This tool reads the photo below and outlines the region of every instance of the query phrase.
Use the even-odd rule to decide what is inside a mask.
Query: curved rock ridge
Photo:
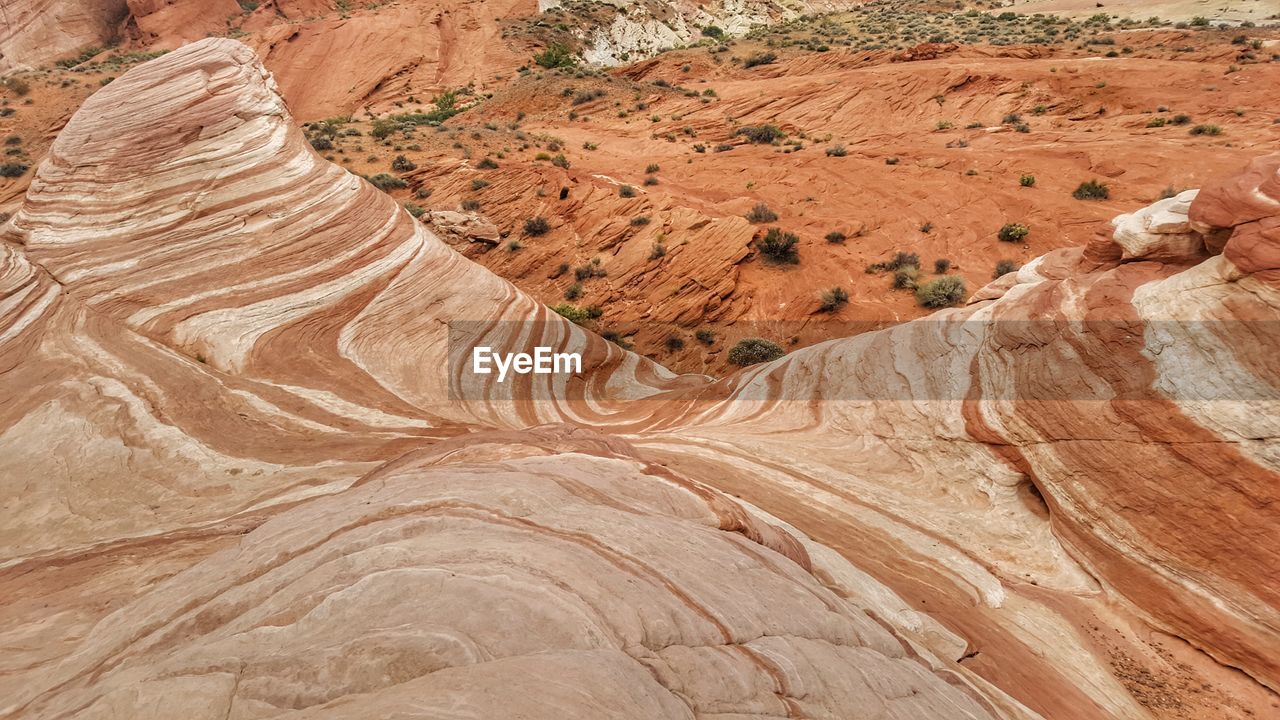
[[[943,540],[960,553],[933,559],[956,576],[957,586],[995,609],[1009,602],[1011,577],[1078,596],[1100,591],[1126,598],[1142,616],[1274,689],[1280,687],[1280,523],[1280,368],[1268,348],[1280,346],[1280,294],[1275,279],[1280,201],[1280,155],[1257,160],[1244,174],[1121,217],[1088,248],[1054,251],[977,293],[970,306],[887,330],[804,349],[721,382],[704,392],[727,398],[711,412],[694,401],[686,414],[671,414],[636,440],[643,447],[660,448],[677,468],[683,456],[733,453],[733,464],[769,459],[805,463],[769,467],[772,478],[877,540],[927,555]],[[865,506],[890,514],[888,529],[873,528]],[[1029,648],[1040,642],[1035,623],[1024,627]],[[1018,636],[1019,618],[1003,617],[1002,627]],[[702,472],[729,472],[705,458]],[[733,485],[749,501],[774,506]],[[857,440],[852,458],[840,449]]]
[[[1242,175],[1122,217],[1089,247],[1053,252],[979,292],[968,308],[803,350],[718,381],[676,375],[581,330],[453,251],[380,191],[316,156],[292,122],[272,79],[242,44],[218,39],[197,42],[132,70],[96,94],[62,131],[0,243],[0,540],[1,646],[0,717],[506,717],[520,711],[527,717],[1250,718],[1280,710],[1274,694],[1183,644],[1278,688],[1277,417],[1275,235],[1279,157],[1262,159]],[[451,399],[448,323],[478,320],[480,337],[500,348],[535,341],[587,352],[589,373],[536,402],[511,402],[485,383]]]
[[[493,324],[484,338],[497,348],[531,339],[502,336],[534,326],[538,344],[582,352],[589,363],[616,370],[611,386],[572,388],[551,395],[620,401],[671,388],[673,375],[578,328],[454,252],[376,188],[317,156],[292,122],[273,81],[249,49],[233,41],[213,40],[186,46],[162,62],[139,67],[88,100],[56,140],[14,222],[29,255],[88,306],[113,317],[138,332],[222,370],[335,395],[362,406],[409,405],[430,416],[433,423],[461,421],[524,425],[574,417],[584,422],[604,422],[610,408],[579,403],[577,409],[531,406],[474,414],[485,405],[449,403],[448,321],[473,320]],[[346,367],[337,373],[321,367],[333,362]]]

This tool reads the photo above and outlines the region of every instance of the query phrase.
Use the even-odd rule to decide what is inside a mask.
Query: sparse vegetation
[[[524,224],[524,231],[526,235],[535,237],[544,235],[552,229],[549,222],[546,218],[539,216],[535,216],[526,220]]]
[[[849,299],[847,291],[841,287],[835,287],[822,292],[820,310],[822,312],[833,312],[848,304]]]
[[[573,53],[565,46],[559,43],[551,43],[540,53],[534,55],[533,60],[537,65],[548,69],[573,67],[577,64],[577,60]]]
[[[951,269],[951,261],[945,258],[935,259],[934,268],[935,274],[945,274]]]
[[[1190,130],[1190,134],[1198,136],[1202,135],[1211,136],[1216,136],[1220,135],[1224,132],[1221,127],[1213,124],[1200,124],[1202,125],[1197,125]]]
[[[752,223],[768,223],[778,221],[778,215],[772,211],[766,203],[761,202],[756,204],[745,216],[748,221]]]
[[[1081,183],[1073,193],[1073,197],[1078,200],[1086,200],[1109,199],[1110,195],[1108,186],[1096,180],[1090,180]]]
[[[993,279],[997,279],[1009,273],[1016,272],[1019,268],[1018,264],[1011,260],[1001,260],[997,262],[993,275]]]
[[[401,154],[396,156],[391,163],[391,169],[400,172],[408,172],[416,169],[417,165],[407,158],[405,155]]]
[[[747,69],[763,65],[773,64],[777,59],[777,55],[773,52],[761,52],[754,53],[746,58],[743,62],[743,67]]]
[[[576,324],[581,324],[589,320],[597,319],[603,316],[603,311],[597,306],[581,307],[568,303],[562,303],[552,307],[553,311],[570,321]]]
[[[398,177],[385,173],[379,173],[367,179],[370,183],[381,190],[385,191],[404,188],[409,185],[406,181]]]
[[[825,237],[826,241],[833,244],[841,244],[846,241],[847,237],[842,231],[830,231]]]
[[[938,308],[949,307],[957,304],[963,300],[966,293],[966,287],[963,279],[957,276],[948,275],[931,281],[919,287],[916,291],[917,302],[922,306],[928,308]]]
[[[728,358],[730,362],[743,367],[773,361],[784,356],[785,352],[780,346],[773,342],[762,338],[746,338],[736,343],[729,351]]]
[[[1030,188],[1035,186],[1037,181],[1035,175],[1025,174],[1020,177],[1019,183],[1021,187]]]
[[[741,127],[734,134],[746,137],[751,142],[757,144],[770,144],[786,136],[778,127],[770,124],[764,124],[766,125]]]
[[[777,226],[769,229],[763,239],[757,244],[762,255],[769,261],[780,264],[795,264],[799,262],[797,246],[799,240],[798,236],[793,233],[781,231]]]
[[[1020,242],[1024,240],[1029,236],[1030,230],[1029,226],[1022,224],[1011,223],[1003,225],[998,232],[998,239],[1003,242]]]
[[[844,145],[840,144],[837,144],[826,148],[825,152],[828,157],[844,157],[847,155],[847,151]]]
[[[619,187],[619,195],[623,198],[633,198],[637,196],[637,191],[633,186],[624,184]]]

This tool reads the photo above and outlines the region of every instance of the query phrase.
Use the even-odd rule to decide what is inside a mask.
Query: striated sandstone
[[[1243,718],[1275,711],[1277,633],[1277,481],[1275,328],[1280,298],[1268,277],[1275,157],[1236,178],[1131,215],[1087,250],[1057,250],[982,292],[971,306],[878,332],[831,341],[718,381],[674,374],[579,329],[454,251],[385,195],[316,155],[293,124],[273,80],[244,45],[207,39],[137,68],[93,96],[60,134],[0,244],[0,485],[4,493],[0,592],[0,642],[12,650],[0,666],[0,717],[500,717],[521,710],[531,717],[769,717],[1014,718]],[[496,346],[515,346],[508,320],[555,347],[583,349],[592,371],[541,401],[513,402],[489,384],[462,402],[450,400],[446,323],[482,321]],[[1152,627],[1188,642],[1245,675],[1226,671],[1191,649],[1156,650]],[[739,217],[722,222],[727,253],[736,231],[749,229]],[[1202,233],[1230,237],[1221,255]]]

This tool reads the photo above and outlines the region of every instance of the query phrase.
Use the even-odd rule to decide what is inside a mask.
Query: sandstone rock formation
[[[203,40],[135,69],[94,95],[58,137],[0,242],[0,532],[0,643],[0,717],[82,718],[211,717],[529,717],[1244,718],[1276,711],[1277,665],[1277,370],[1266,348],[1277,346],[1280,157],[1264,158],[1243,174],[1130,216],[1087,248],[1049,253],[960,308],[877,333],[828,342],[721,380],[676,375],[583,331],[454,251],[385,195],[313,153],[253,51],[230,40]],[[499,348],[536,342],[583,351],[589,371],[577,379],[529,382],[515,400],[494,383],[456,377],[448,325],[464,321]]]
[[[7,0],[0,8],[0,75],[19,68],[33,67],[64,55],[72,55],[86,46],[100,45],[113,35],[118,24],[128,13],[127,0]]]

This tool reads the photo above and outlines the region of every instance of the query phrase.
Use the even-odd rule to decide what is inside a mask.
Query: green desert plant
[[[945,276],[931,281],[919,287],[916,291],[917,302],[922,306],[928,308],[939,308],[952,306],[960,302],[964,298],[966,291],[964,280],[957,276]]]
[[[772,262],[780,264],[797,264],[799,260],[796,246],[799,240],[798,236],[793,233],[783,231],[776,227],[768,229],[765,236],[758,244],[760,251],[765,258]]]
[[[998,239],[1003,242],[1019,242],[1024,240],[1029,236],[1030,230],[1029,226],[1022,224],[1011,223],[1003,225],[998,233]]]

